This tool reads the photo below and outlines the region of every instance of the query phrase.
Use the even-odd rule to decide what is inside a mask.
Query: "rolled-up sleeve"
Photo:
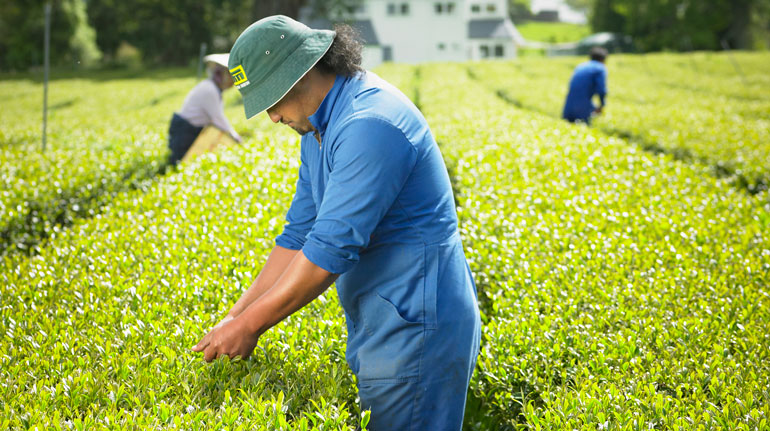
[[[323,199],[313,226],[302,249],[303,253],[311,262],[332,273],[341,274],[349,270],[358,262],[360,251],[368,245],[372,233],[397,198],[412,171],[417,159],[417,151],[401,130],[384,120],[377,118],[358,118],[350,121],[331,144],[331,168]]]
[[[603,67],[597,75],[596,88],[601,102],[601,106],[604,106],[606,102],[607,88],[607,71]]]
[[[289,210],[286,217],[286,224],[282,233],[276,239],[276,245],[293,250],[300,250],[305,243],[306,237],[310,231],[316,219],[316,207],[312,195],[312,190],[309,171],[305,161],[303,158],[299,170],[299,177],[296,186],[296,191]]]

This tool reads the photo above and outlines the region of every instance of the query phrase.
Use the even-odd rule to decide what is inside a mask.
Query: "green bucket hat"
[[[278,15],[264,18],[250,25],[237,39],[231,50],[229,58],[229,68],[236,86],[242,95],[244,102],[245,115],[248,119],[271,107],[287,94],[296,83],[319,61],[328,50],[336,34],[330,30],[314,30],[286,16]]]

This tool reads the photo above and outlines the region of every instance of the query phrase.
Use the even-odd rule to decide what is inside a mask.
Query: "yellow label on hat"
[[[246,82],[247,82],[247,78],[244,70],[241,64],[235,68],[229,70],[233,77],[234,83],[237,86]]]

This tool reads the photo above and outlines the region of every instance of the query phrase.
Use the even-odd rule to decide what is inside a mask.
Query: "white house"
[[[517,48],[524,40],[508,17],[507,0],[364,0],[362,5],[345,20],[360,31],[366,44],[364,55],[364,66],[369,69],[384,61],[415,63],[431,61],[463,61],[490,58],[512,58],[516,56]],[[310,19],[310,11],[304,9],[299,19],[313,28],[331,28],[331,23],[327,20]]]

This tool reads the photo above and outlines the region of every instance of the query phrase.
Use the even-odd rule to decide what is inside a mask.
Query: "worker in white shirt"
[[[229,54],[213,54],[203,57],[207,67],[208,77],[196,85],[187,95],[181,109],[173,114],[169,129],[169,147],[171,151],[169,160],[170,164],[177,164],[183,157],[204,127],[211,125],[227,133],[237,142],[241,142],[241,138],[230,124],[224,113],[224,106],[221,92],[233,86],[233,81],[228,69],[228,62]]]

